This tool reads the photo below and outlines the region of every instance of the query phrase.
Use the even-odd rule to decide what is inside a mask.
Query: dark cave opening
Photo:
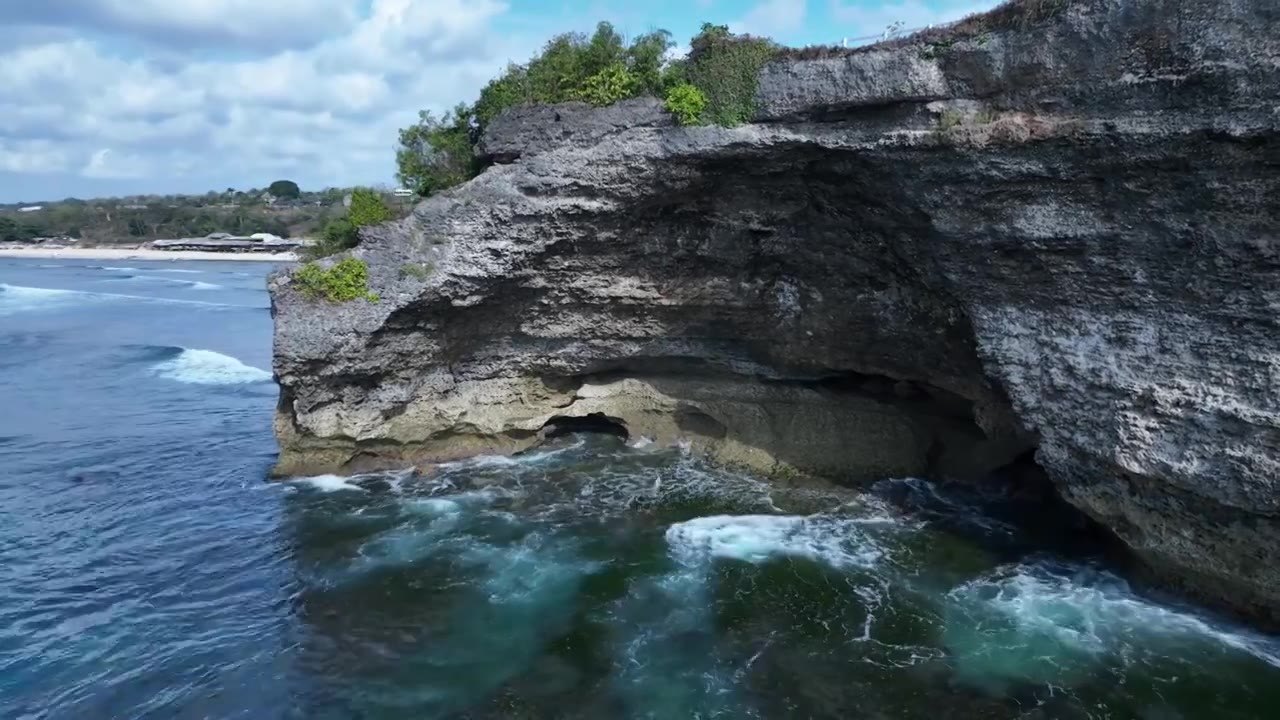
[[[625,440],[629,438],[630,434],[626,427],[625,422],[620,419],[608,416],[603,413],[597,412],[582,416],[556,416],[549,419],[544,425],[541,432],[545,439],[553,439],[576,433],[589,433],[609,435]]]

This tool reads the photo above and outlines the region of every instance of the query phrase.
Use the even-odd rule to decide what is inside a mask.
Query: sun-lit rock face
[[[282,473],[352,470],[526,449],[555,427],[584,423],[691,446],[721,459],[777,473],[818,473],[853,481],[898,475],[980,475],[1032,449],[1064,497],[1112,529],[1151,568],[1202,595],[1280,621],[1280,23],[1280,7],[1270,0],[1077,0],[1042,22],[1024,25],[1015,12],[949,39],[775,61],[761,73],[758,122],[734,129],[675,127],[649,99],[596,111],[580,105],[516,109],[492,124],[481,148],[497,163],[466,185],[423,202],[406,221],[369,231],[354,255],[367,261],[378,303],[319,304],[300,297],[284,273],[273,278]]]

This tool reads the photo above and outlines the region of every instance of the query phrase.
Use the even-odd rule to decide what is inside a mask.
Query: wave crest
[[[666,541],[682,564],[696,564],[706,557],[738,560],[755,563],[778,557],[801,557],[824,562],[836,567],[873,567],[884,553],[874,540],[859,530],[859,520],[829,516],[756,515],[724,515],[696,518],[670,526],[666,533]]]
[[[238,308],[257,309],[251,306],[194,300],[84,291],[20,286],[0,283],[0,316],[10,315],[23,312],[55,309],[95,302],[117,301],[119,300],[166,304],[175,304],[217,308]]]
[[[161,277],[146,275],[121,275],[105,279],[109,282],[131,281],[154,282],[181,285],[188,289],[197,290],[220,290],[223,286],[213,283],[179,278]]]
[[[74,291],[18,286],[0,283],[0,316],[10,315],[22,312],[51,309],[72,305],[87,298],[93,299],[91,294]]]
[[[164,378],[188,384],[211,385],[232,385],[268,382],[272,380],[272,374],[268,371],[244,364],[236,358],[213,351],[200,349],[178,348],[179,352],[174,356],[152,366],[152,373]],[[171,351],[175,348],[163,348],[159,350]]]

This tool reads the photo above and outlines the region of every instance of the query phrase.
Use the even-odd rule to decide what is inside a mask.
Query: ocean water
[[[1275,717],[1280,704],[1280,641],[1193,607],[1140,592],[1105,561],[1026,517],[1014,501],[908,479],[887,479],[867,492],[817,485],[783,487],[705,465],[683,452],[576,435],[516,458],[482,457],[429,472],[265,481],[275,455],[266,266],[249,263],[89,263],[0,260],[0,718],[605,718],[1140,718],[1147,720]]]

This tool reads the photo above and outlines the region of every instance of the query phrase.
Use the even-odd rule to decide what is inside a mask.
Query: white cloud
[[[282,36],[319,39],[333,32],[339,31],[357,21],[356,7],[348,0],[185,0],[178,2],[171,0],[105,0],[103,11],[127,27],[191,35],[203,35],[270,44],[280,42]]]
[[[134,0],[8,0],[0,4],[0,23],[10,26],[20,25],[82,27],[109,32],[125,33],[159,43],[180,45],[232,43],[248,45],[304,47],[334,33],[343,31],[358,20],[359,1],[353,0]]]
[[[807,0],[763,0],[738,21],[730,24],[732,32],[768,36],[779,36],[802,28],[805,22],[807,11]]]
[[[0,138],[0,172],[6,172],[22,174],[41,174],[65,171],[70,163],[69,154],[55,143],[44,140],[20,141],[10,141]]]
[[[152,167],[146,158],[138,155],[127,155],[115,154],[110,148],[104,148],[93,153],[80,173],[86,177],[101,179],[138,179],[148,177],[152,172]]]
[[[155,62],[159,49],[139,54],[135,42],[146,30],[119,31],[125,20],[137,29],[144,21],[121,0],[85,0],[112,18],[93,25],[96,32],[74,36],[51,32],[32,42],[0,49],[0,173],[67,173],[97,180],[144,180],[158,191],[172,191],[171,179],[188,176],[190,185],[215,187],[260,185],[284,175],[310,187],[391,181],[397,129],[413,122],[419,109],[443,110],[474,95],[512,57],[525,58],[544,38],[509,38],[494,29],[507,7],[498,0],[373,0],[365,15],[348,23],[344,9],[361,8],[365,0],[282,0],[169,2],[141,0],[137,7],[159,8],[147,27],[198,28],[247,39],[256,31],[249,26],[336,8],[343,30],[303,47],[280,47],[257,53],[169,55],[165,63]],[[0,177],[0,197],[29,192],[20,179]],[[0,0],[0,24],[15,14],[4,0]],[[249,18],[231,18],[230,6],[239,7]],[[69,174],[65,194],[74,194],[78,186]],[[55,22],[54,13],[46,12],[42,22]]]

